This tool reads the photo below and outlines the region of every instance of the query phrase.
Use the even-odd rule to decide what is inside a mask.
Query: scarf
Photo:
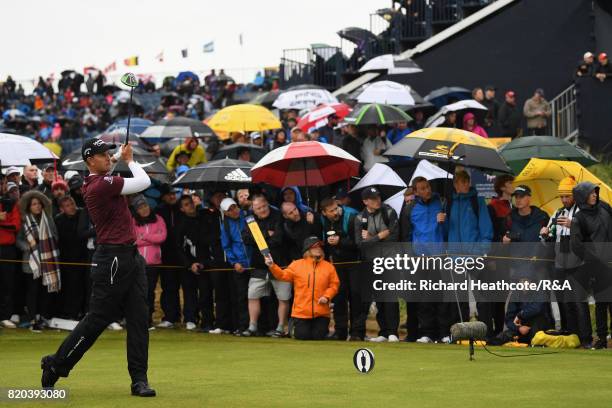
[[[31,214],[26,215],[25,219],[24,232],[25,238],[30,248],[29,265],[33,273],[33,280],[42,276],[42,282],[45,287],[46,285],[48,293],[59,292],[61,286],[59,265],[55,264],[59,259],[59,250],[57,246],[56,238],[52,235],[46,213],[43,210],[39,225]]]

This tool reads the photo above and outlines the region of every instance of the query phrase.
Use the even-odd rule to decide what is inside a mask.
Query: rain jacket
[[[404,138],[404,137],[412,132],[412,129],[408,128],[401,130],[399,128],[395,128],[390,130],[387,132],[387,138],[392,144],[396,144],[397,143]]]
[[[171,154],[166,165],[169,172],[174,172],[177,166],[176,157],[180,152],[186,152],[190,157],[187,163],[187,165],[191,168],[199,164],[206,163],[207,161],[205,149],[199,144],[193,151],[188,149],[185,144],[181,144],[174,149]]]
[[[578,257],[586,262],[595,262],[599,263],[603,262],[610,257],[609,251],[605,251],[606,244],[596,245],[592,243],[606,243],[612,241],[612,208],[606,203],[599,200],[599,187],[590,182],[581,182],[573,190],[573,195],[580,210],[573,218],[570,230],[570,235],[571,249]],[[596,204],[592,206],[587,204],[587,198],[593,190],[597,191],[598,197]]]
[[[7,216],[5,220],[0,221],[0,245],[14,245],[16,242],[16,236],[21,227],[21,217],[18,204],[19,203],[15,202],[10,212],[7,212]],[[0,201],[0,212],[5,212],[4,204]]]
[[[224,218],[221,228],[221,241],[224,252],[225,250],[226,259],[231,265],[235,265],[237,263],[241,264],[244,268],[249,267],[252,254],[252,248],[244,245],[242,238],[242,234],[247,227],[244,215],[241,213],[239,219],[233,219],[229,217]]]
[[[450,211],[450,216],[447,220],[448,236],[448,241],[453,243],[462,242],[466,243],[475,242],[480,242],[487,243],[492,241],[493,235],[493,227],[486,203],[482,197],[477,197],[477,191],[472,186],[467,194],[461,194],[453,193],[453,198]],[[479,212],[478,217],[474,212],[471,200],[476,195],[479,208]]]
[[[355,218],[359,212],[350,207],[340,206],[342,210],[342,216],[337,222],[331,222],[321,214],[321,239],[325,244],[325,251],[329,259],[331,259],[335,262],[355,261],[359,259],[360,254],[354,240],[355,234]],[[339,242],[336,246],[332,246],[327,243],[326,231],[335,231],[340,238]]]
[[[281,269],[278,265],[274,264],[269,268],[276,279],[292,283],[294,288],[294,294],[293,307],[291,316],[294,318],[305,319],[312,319],[320,317],[330,317],[330,302],[338,292],[340,283],[334,266],[330,263],[324,260],[315,263],[312,258],[304,258],[292,262],[286,269]],[[318,301],[324,295],[328,300],[328,304],[319,304]]]
[[[494,233],[493,238],[493,242],[501,242],[503,237],[506,232],[506,219],[510,214],[512,210],[512,205],[510,201],[503,199],[499,197],[493,197],[489,205],[490,211],[492,218]]]
[[[415,254],[421,254],[432,255],[441,253],[443,249],[443,245],[434,245],[444,242],[445,233],[443,224],[437,222],[437,215],[443,211],[444,205],[442,200],[438,193],[433,193],[431,198],[428,202],[424,202],[422,198],[417,196],[408,216],[410,224],[410,241],[412,241]]]
[[[294,203],[299,210],[304,213],[309,212],[313,212],[313,211],[308,205],[304,203],[301,193],[298,187],[294,186],[290,186],[282,189],[280,193],[281,202],[282,204],[282,200],[283,194],[284,192],[289,189],[293,190],[295,194],[295,198],[296,202]]]
[[[142,225],[138,225],[133,218],[133,224],[137,235],[136,245],[140,254],[145,260],[147,265],[158,265],[162,263],[161,246],[167,238],[167,231],[165,223],[163,219],[160,215],[155,215],[155,221],[153,222]]]
[[[475,120],[475,115],[470,112],[469,112],[464,115],[463,120],[463,129],[470,132],[474,133],[482,137],[487,138],[488,138],[488,135],[484,129],[475,122],[474,123],[473,127],[469,128],[467,122],[468,120],[473,119]]]
[[[549,103],[545,100],[542,97],[539,103],[534,98],[530,98],[525,102],[523,110],[524,115],[527,120],[527,128],[532,129],[536,129],[543,128],[547,126],[547,117],[545,117],[538,115],[539,112],[543,112],[549,115],[551,114],[551,107]]]
[[[520,215],[517,208],[513,209],[509,217],[508,228],[511,236],[520,238],[516,240],[513,238],[513,242],[540,242],[540,230],[548,224],[548,215],[543,211],[537,207],[531,205],[531,214],[524,216]]]

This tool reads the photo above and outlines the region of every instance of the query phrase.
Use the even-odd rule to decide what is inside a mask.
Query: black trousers
[[[147,283],[144,260],[138,253],[136,247],[126,246],[99,246],[95,251],[92,262],[98,266],[92,266],[92,292],[89,311],[51,357],[53,366],[57,374],[66,378],[72,369],[116,316],[125,316],[127,324],[127,350],[128,370],[133,383],[140,381],[147,381],[149,333],[148,328],[149,312],[147,304]]]
[[[198,284],[196,275],[186,268],[180,271],[180,283],[183,294],[183,322],[186,323],[188,322],[197,323],[198,293]]]
[[[504,330],[505,306],[505,302],[478,302],[477,304],[478,320],[486,324],[487,326],[487,337],[494,337]]]
[[[406,322],[406,326],[407,332],[406,341],[415,341],[420,337],[421,337],[419,329],[419,321],[418,317],[420,308],[420,303],[416,302],[406,302],[407,314]]]
[[[231,272],[221,271],[215,271],[213,272],[202,272],[197,277],[199,296],[198,306],[202,316],[201,327],[219,328],[226,330],[232,330],[231,307],[230,296]]]
[[[332,299],[335,333],[339,339],[346,339],[348,335],[349,315],[350,282],[349,277],[350,271],[346,268],[340,266],[336,269],[340,282],[339,289],[337,295]]]
[[[428,302],[426,303],[419,303],[418,309],[419,336],[426,336],[433,340],[440,339],[443,337],[448,336],[452,318],[454,318],[455,314],[456,304],[452,303],[434,302]]]
[[[160,273],[160,269],[152,265],[146,265],[145,269],[147,278],[147,302],[149,310],[149,326],[153,325],[153,315],[155,311],[155,291],[159,277]]]
[[[555,293],[558,304],[560,310],[562,329],[575,334],[579,337],[582,343],[588,343],[592,342],[592,324],[589,307],[586,299],[588,291],[590,275],[587,268],[583,267],[567,269],[556,269],[554,279],[568,279],[575,290],[569,294],[564,294],[560,292]]]
[[[30,322],[36,320],[36,314],[46,319],[50,319],[54,315],[57,303],[58,295],[57,293],[48,293],[47,289],[42,282],[42,277],[38,277],[37,279],[32,279],[32,274],[26,274],[26,298],[27,318]]]
[[[162,292],[161,291],[160,303],[162,311],[164,315],[162,320],[175,323],[180,321],[180,299],[179,295],[180,279],[181,270],[177,268],[155,268],[159,270],[160,280]],[[169,265],[175,265],[178,263],[169,263]]]
[[[76,320],[81,316],[84,310],[85,299],[88,291],[87,286],[89,281],[88,276],[88,271],[82,266],[62,265],[61,270],[62,287],[61,291],[62,305],[62,310],[61,315],[66,318]],[[67,262],[85,262],[82,260],[67,260]]]
[[[313,319],[303,319],[293,318],[293,328],[294,326],[293,338],[300,340],[321,340],[325,339],[328,333],[328,330],[330,319],[325,317],[318,317]]]
[[[596,306],[595,307],[596,332],[599,339],[607,340],[606,339],[609,332],[608,319],[608,313],[612,314],[612,302],[609,301],[612,293],[612,270],[601,266],[599,266],[592,271],[594,276],[593,289]]]
[[[359,268],[349,268],[347,273],[349,284],[350,316],[350,331],[349,333],[351,337],[365,338],[366,330],[366,323],[369,311],[370,303],[364,298],[362,289],[363,281],[361,271]]]
[[[240,273],[234,271],[232,274],[232,282],[230,290],[232,321],[233,328],[242,332],[248,329],[249,323],[248,300],[248,286],[250,275],[248,271]]]
[[[17,271],[15,263],[5,262],[0,262],[0,320],[8,320],[13,312],[14,302],[13,294],[15,289],[16,275]],[[0,245],[0,259],[11,260],[15,260],[17,256],[17,252],[14,245]]]
[[[399,317],[399,304],[396,300],[395,302],[376,302],[377,310],[378,308],[376,319],[380,329],[379,332],[379,336],[389,337],[391,335],[398,336]]]

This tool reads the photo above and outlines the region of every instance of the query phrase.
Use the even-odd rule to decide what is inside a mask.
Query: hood
[[[470,190],[466,193],[459,193],[453,192],[453,199],[464,198],[468,198],[473,196],[477,196],[477,191],[474,187],[470,187]]]
[[[30,214],[29,208],[31,200],[36,197],[42,204],[47,217],[51,217],[52,211],[52,204],[48,197],[41,192],[37,190],[30,190],[21,197],[19,201],[19,207],[22,215]]]
[[[467,126],[467,121],[471,119],[475,119],[475,115],[473,113],[469,112],[465,114],[463,118],[463,126],[465,129],[468,125]],[[476,124],[474,121],[474,126],[475,128]]]
[[[280,195],[281,200],[282,200],[283,194],[286,190],[290,189],[294,191],[296,199],[295,206],[302,212],[306,212],[309,210],[308,206],[304,203],[299,189],[295,186],[289,186],[291,187],[286,187],[281,190]]]
[[[596,190],[597,194],[597,204],[599,201],[599,187],[594,184],[594,183],[586,181],[580,183],[574,187],[572,191],[575,201],[577,205],[581,210],[591,208],[587,204],[587,200],[592,191]]]

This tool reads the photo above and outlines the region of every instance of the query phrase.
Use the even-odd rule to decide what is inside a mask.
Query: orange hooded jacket
[[[311,258],[295,260],[285,269],[282,269],[274,263],[269,269],[278,280],[294,283],[294,299],[292,313],[292,317],[303,319],[311,319],[319,317],[330,317],[330,309],[329,304],[338,291],[340,282],[334,266],[329,262],[322,260],[317,263]],[[319,304],[318,301],[324,295],[328,300],[328,304]]]

